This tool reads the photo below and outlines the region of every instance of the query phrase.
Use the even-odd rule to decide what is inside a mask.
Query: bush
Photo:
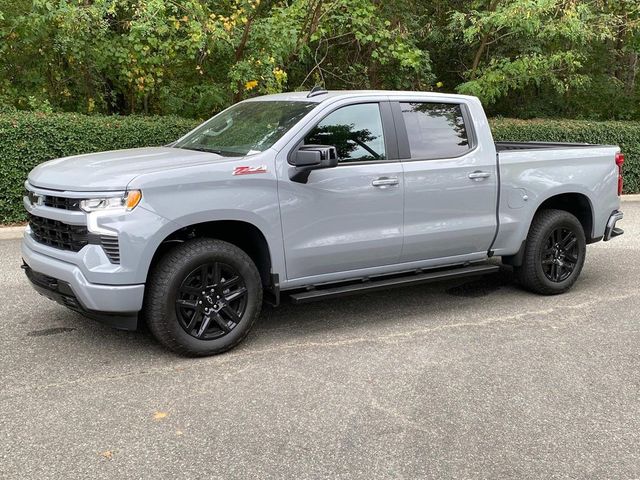
[[[196,125],[196,121],[173,117],[153,117],[131,116],[124,117],[63,114],[16,112],[9,111],[0,115],[0,223],[24,222],[25,216],[22,205],[23,185],[29,171],[41,162],[59,157],[99,151],[165,144],[178,138]],[[493,119],[491,123],[495,138],[499,140],[529,141],[580,142],[612,144],[620,145],[626,156],[625,171],[625,193],[640,193],[640,122],[598,122],[567,120],[531,120]]]
[[[531,120],[493,119],[490,122],[495,140],[569,142],[579,142],[618,145],[625,155],[624,174],[624,193],[640,193],[640,122],[589,121],[573,120]]]
[[[11,223],[25,220],[25,213],[22,205],[23,185],[30,170],[40,163],[52,159],[66,156],[99,151],[161,145],[174,141],[194,127],[198,122],[177,117],[109,116],[91,116],[76,114],[50,114],[23,112],[11,112],[0,115],[0,223]]]

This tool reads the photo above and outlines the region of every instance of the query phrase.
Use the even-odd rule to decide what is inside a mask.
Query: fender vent
[[[101,235],[100,240],[101,245],[111,263],[116,264],[120,264],[119,242],[117,236]]]

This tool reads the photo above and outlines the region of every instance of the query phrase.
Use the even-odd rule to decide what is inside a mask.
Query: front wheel
[[[579,276],[584,264],[586,252],[586,241],[582,225],[575,216],[566,211],[549,209],[539,212],[534,218],[525,245],[525,252],[522,266],[516,268],[515,273],[521,285],[527,289],[536,293],[547,295],[559,294],[568,290],[575,282]]]
[[[145,315],[150,331],[164,345],[177,353],[193,356],[206,356],[224,352],[234,347],[246,337],[260,312],[262,303],[262,287],[259,273],[254,263],[246,253],[230,243],[212,239],[195,239],[177,246],[162,258],[151,273],[145,298]]]

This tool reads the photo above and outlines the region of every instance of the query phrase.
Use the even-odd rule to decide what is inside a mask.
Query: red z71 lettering
[[[239,166],[234,168],[233,175],[243,175],[254,174],[267,173],[267,169],[266,165],[261,165],[259,166]]]

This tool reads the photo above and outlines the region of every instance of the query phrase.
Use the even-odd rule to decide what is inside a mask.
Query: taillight
[[[619,197],[622,193],[623,187],[623,166],[625,158],[624,159],[624,154],[623,154],[619,152],[615,154],[615,162],[618,168],[618,195]]]

